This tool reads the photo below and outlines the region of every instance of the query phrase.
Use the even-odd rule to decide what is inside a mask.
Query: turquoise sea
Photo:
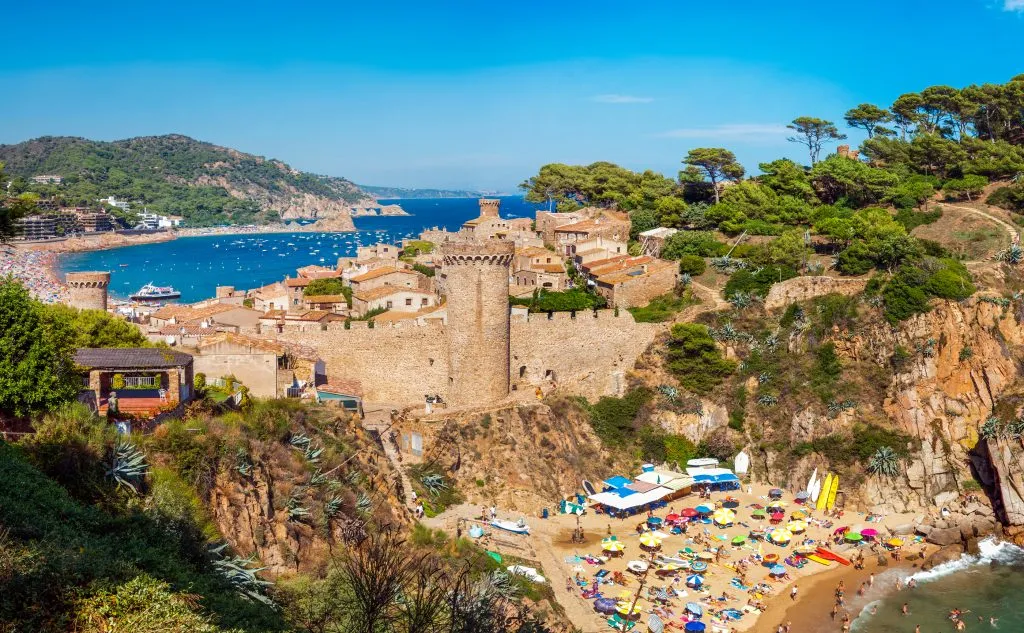
[[[381,204],[399,203],[411,216],[355,217],[356,232],[346,233],[269,233],[238,235],[217,235],[183,238],[167,242],[64,255],[59,259],[58,268],[61,273],[90,270],[107,270],[111,272],[111,296],[124,299],[147,283],[172,286],[182,293],[181,302],[192,302],[213,296],[217,285],[232,285],[240,289],[254,288],[294,275],[297,268],[312,264],[334,265],[339,257],[354,256],[358,246],[381,242],[398,243],[402,238],[416,237],[424,228],[441,227],[456,230],[465,221],[479,215],[478,199],[454,198],[450,199],[424,199],[380,200]],[[532,217],[537,207],[517,197],[501,197],[501,212],[504,217]]]
[[[878,575],[873,589],[850,605],[860,612],[851,629],[856,633],[913,633],[918,624],[922,633],[954,633],[956,624],[948,617],[952,608],[966,611],[964,631],[1024,633],[1024,550],[1008,543],[988,539],[981,542],[979,555],[967,555],[926,572],[921,571],[908,576],[905,571],[890,570]],[[896,591],[897,576],[904,585],[911,576],[917,583],[917,587]],[[820,630],[805,633],[822,633],[840,630],[838,626],[827,620]],[[908,604],[909,615],[904,616],[901,611],[904,603]]]

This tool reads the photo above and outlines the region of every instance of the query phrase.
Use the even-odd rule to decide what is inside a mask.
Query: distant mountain
[[[58,197],[70,205],[94,205],[98,199],[113,196],[132,203],[133,211],[146,207],[152,212],[184,216],[188,225],[201,226],[230,223],[262,223],[285,219],[312,218],[339,218],[351,225],[350,207],[376,204],[374,200],[353,183],[343,178],[317,175],[293,169],[283,162],[200,141],[181,135],[164,135],[105,142],[73,137],[43,137],[12,145],[0,145],[0,161],[6,163],[5,172],[15,178],[15,187]],[[61,185],[31,183],[31,176],[58,175],[64,179]]]
[[[378,199],[421,199],[444,198],[474,198],[483,197],[490,194],[485,192],[469,190],[420,189],[410,188],[359,185],[360,189]]]

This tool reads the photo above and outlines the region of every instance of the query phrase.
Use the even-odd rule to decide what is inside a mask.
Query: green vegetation
[[[683,309],[698,302],[688,290],[682,295],[668,294],[652,299],[648,305],[628,309],[636,322],[649,323],[661,323],[670,320]]]
[[[796,271],[789,267],[768,265],[760,268],[755,272],[747,269],[738,270],[730,276],[724,288],[723,293],[727,299],[734,297],[739,293],[764,297],[772,284],[786,280],[796,276]]]
[[[407,258],[411,259],[423,254],[428,254],[434,252],[434,245],[432,242],[420,240],[411,240],[404,245],[401,254],[402,258]]]
[[[577,288],[564,291],[551,291],[544,289],[536,290],[532,296],[525,298],[510,297],[510,305],[527,306],[530,312],[560,312],[590,310],[600,309],[606,307],[606,301],[602,296]]]
[[[793,454],[799,457],[813,452],[820,454],[835,466],[857,463],[868,466],[872,457],[881,449],[889,448],[897,458],[902,458],[909,454],[912,438],[898,431],[886,429],[871,424],[856,424],[848,434],[837,434],[827,435],[809,442],[798,444],[792,448]]]
[[[340,278],[327,278],[323,279],[314,279],[307,285],[303,292],[303,296],[323,296],[340,295],[344,297],[349,308],[352,306],[352,290],[350,286],[345,285]]]
[[[672,326],[667,353],[668,367],[683,387],[697,394],[704,394],[709,392],[736,369],[736,362],[723,358],[707,327],[699,324],[682,323]]]
[[[680,274],[684,274],[692,276],[697,276],[703,274],[706,269],[706,263],[704,258],[697,255],[686,254],[679,257],[679,270]]]
[[[13,192],[8,189],[7,194],[0,196],[0,243],[5,243],[15,235],[15,225],[17,220],[32,212],[38,195],[23,192],[19,195],[9,195]],[[4,162],[0,161],[0,185],[7,182],[7,176],[4,170]]]
[[[88,348],[111,348],[148,347],[153,346],[139,328],[126,321],[112,316],[104,311],[94,310],[80,310],[61,304],[42,306],[49,314],[52,320],[66,324],[75,334],[74,346]]]
[[[365,197],[359,189],[347,180],[293,171],[284,163],[234,151],[178,135],[139,137],[115,142],[101,142],[69,137],[43,137],[15,145],[0,146],[0,161],[6,161],[14,192],[30,191],[45,196],[54,196],[69,205],[95,205],[97,200],[113,195],[156,213],[180,215],[192,226],[253,223],[278,220],[280,215],[272,207],[274,197],[290,190],[320,196],[341,202],[355,202]],[[59,174],[64,178],[62,185],[30,184],[26,178],[41,173]],[[250,199],[241,199],[230,195],[229,191],[257,190]]]
[[[436,274],[436,269],[433,267],[418,263],[412,264],[412,269],[428,277],[434,277]]]
[[[995,190],[986,200],[987,204],[992,205],[1024,215],[1024,183],[1018,183],[1014,185],[1001,187]]]
[[[608,445],[623,445],[632,434],[634,421],[643,406],[649,402],[653,395],[648,389],[633,389],[625,394],[622,398],[612,397],[603,397],[593,404],[587,407],[590,417],[591,424],[595,432]]]

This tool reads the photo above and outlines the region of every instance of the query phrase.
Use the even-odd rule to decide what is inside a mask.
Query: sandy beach
[[[913,515],[890,515],[869,519],[863,513],[847,512],[840,518],[795,504],[792,492],[783,497],[785,518],[773,526],[768,520],[752,517],[754,511],[769,505],[768,486],[754,485],[749,489],[713,493],[709,501],[694,494],[677,500],[653,514],[657,519],[703,504],[719,507],[728,496],[736,501],[734,523],[721,527],[710,521],[689,523],[685,534],[672,534],[668,528],[646,529],[646,514],[618,520],[590,510],[578,519],[584,535],[584,542],[572,542],[578,518],[574,515],[557,515],[546,520],[498,510],[499,518],[509,520],[525,519],[532,531],[527,537],[484,526],[487,533],[479,542],[482,547],[535,562],[552,585],[557,599],[574,625],[587,633],[609,630],[607,616],[595,611],[595,578],[598,573],[603,578],[597,589],[601,596],[630,603],[636,597],[641,625],[636,630],[645,631],[648,616],[655,612],[670,629],[684,630],[687,603],[696,603],[705,612],[701,620],[711,632],[747,631],[773,633],[780,622],[793,621],[793,632],[840,630],[841,622],[829,629],[829,616],[838,579],[846,579],[850,617],[854,619],[857,587],[878,565],[873,548],[891,562],[891,555],[880,547],[833,542],[840,527],[877,529],[879,541],[889,539],[889,527],[912,522]],[[801,568],[791,565],[794,549],[804,543],[812,549],[820,544],[851,560],[863,553],[866,567],[862,572],[834,562],[825,564],[807,561]],[[481,517],[481,506],[465,504],[451,509],[423,523],[454,533],[458,525],[465,527]],[[795,512],[805,512],[807,527],[784,545],[748,539],[750,532],[789,526]],[[604,540],[613,538],[622,545],[621,556],[604,551]],[[626,568],[635,560],[648,564],[649,571],[641,575]],[[785,575],[770,574],[769,559],[782,566]],[[917,552],[923,547],[909,538],[902,550]],[[658,556],[678,559],[682,567],[674,570]],[[658,547],[641,547],[641,538],[655,537]],[[688,576],[701,575],[701,587],[686,583]],[[794,582],[799,590],[795,601],[788,595]],[[881,592],[880,573],[876,570],[876,589]],[[883,573],[900,573],[894,565]],[[644,524],[643,536],[637,530]]]

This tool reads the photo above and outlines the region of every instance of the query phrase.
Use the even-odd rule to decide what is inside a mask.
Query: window
[[[519,368],[519,376],[520,378],[524,378],[527,370],[527,367],[524,365]]]
[[[390,300],[389,299],[386,303],[386,307],[387,309],[391,309],[393,306],[393,302]]]
[[[412,298],[406,298],[405,301],[405,305],[408,306],[412,306],[412,302],[413,302]]]
[[[428,304],[428,298],[422,298],[421,301],[421,306],[427,306]]]

